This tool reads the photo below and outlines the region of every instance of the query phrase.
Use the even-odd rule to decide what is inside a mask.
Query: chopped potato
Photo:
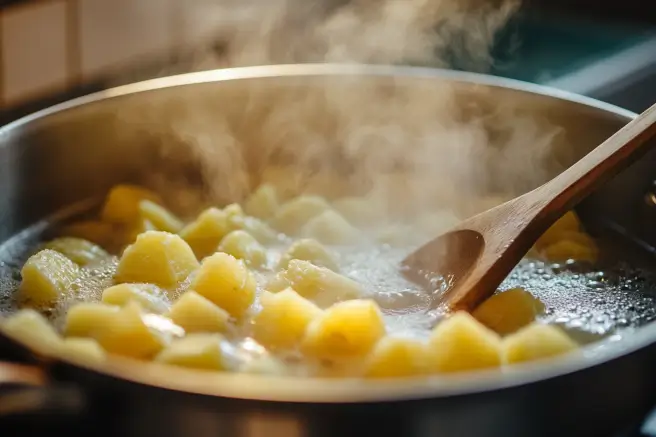
[[[242,230],[235,230],[226,235],[222,240],[218,249],[233,256],[238,259],[242,259],[248,265],[254,267],[260,267],[266,264],[267,260],[267,256],[265,250],[256,239],[247,232]]]
[[[230,316],[226,311],[219,307],[209,300],[194,291],[186,291],[173,305],[169,313],[169,317],[178,325],[182,327],[187,332],[226,332],[228,325]]]
[[[72,306],[67,312],[65,321],[64,332],[67,337],[83,337],[98,338],[106,327],[112,325],[120,310],[118,306],[101,303],[91,302],[83,302]]]
[[[10,337],[19,342],[23,343],[29,347],[39,352],[46,353],[55,351],[60,346],[62,339],[43,315],[31,309],[22,309],[2,322],[2,327],[4,332]]]
[[[571,211],[564,215],[558,220],[539,238],[535,244],[536,247],[541,248],[559,241],[562,239],[561,234],[565,232],[581,232],[581,223],[575,212]]]
[[[185,338],[173,341],[170,345],[159,353],[155,359],[156,361],[183,367],[212,370],[222,370],[225,368],[223,360],[223,355],[221,344],[224,338],[217,334],[197,334],[188,334]]]
[[[551,262],[561,263],[571,259],[578,261],[586,261],[594,264],[597,260],[598,254],[598,250],[596,246],[584,245],[568,239],[569,240],[562,240],[547,246],[539,252],[545,259]]]
[[[501,340],[500,336],[480,323],[468,313],[460,311],[438,324],[431,334],[430,343],[434,358],[434,369],[439,372],[457,372],[495,367],[501,365]]]
[[[337,245],[357,244],[358,241],[362,239],[362,234],[339,214],[333,210],[328,209],[308,221],[302,228],[301,234],[307,237],[313,238],[326,244]]]
[[[120,246],[115,243],[116,235],[116,228],[113,224],[100,221],[89,220],[85,221],[80,221],[64,226],[59,234],[82,239],[87,240],[100,246],[108,250],[115,250]]]
[[[59,354],[62,358],[76,360],[95,362],[100,362],[104,360],[106,356],[105,352],[95,339],[88,338],[68,338],[64,340],[59,348]]]
[[[180,231],[180,235],[192,248],[198,259],[201,259],[214,253],[223,238],[230,230],[228,224],[228,217],[225,211],[215,208],[209,208],[200,214],[195,220]]]
[[[142,200],[139,204],[139,210],[141,218],[151,223],[156,230],[174,233],[179,233],[182,229],[184,225],[182,221],[165,208],[149,200]]]
[[[432,360],[430,351],[426,344],[416,339],[398,338],[388,336],[380,340],[376,345],[372,351],[367,362],[365,370],[365,376],[375,378],[407,377],[425,375],[430,373]]]
[[[155,285],[151,284],[137,283],[125,283],[110,287],[104,290],[102,294],[102,302],[111,305],[123,306],[132,301],[138,302],[145,310],[160,314],[166,312],[169,307],[169,303],[168,298],[164,291]]]
[[[282,269],[286,269],[292,259],[305,260],[317,266],[327,268],[335,272],[339,272],[339,268],[332,254],[320,243],[313,239],[300,239],[293,243],[283,255],[279,261],[278,268]]]
[[[190,289],[195,291],[225,310],[234,317],[241,318],[251,306],[255,299],[256,283],[254,278],[243,262],[228,254],[219,252],[204,259],[199,270],[190,285]]]
[[[481,304],[473,313],[474,317],[489,328],[501,335],[507,335],[535,321],[536,317],[544,312],[545,308],[544,304],[525,290],[521,288],[513,288],[494,295]]]
[[[109,254],[99,246],[87,240],[73,237],[62,237],[51,241],[45,244],[44,248],[53,250],[62,254],[80,266],[85,266],[108,258]]]
[[[71,285],[79,276],[79,266],[61,253],[45,248],[29,258],[21,270],[22,279],[19,290],[19,299],[35,306],[47,306],[56,302],[60,297],[72,292]]]
[[[254,338],[265,346],[274,348],[289,349],[296,347],[300,342],[309,323],[322,314],[322,310],[314,304],[296,293],[293,289],[289,288],[278,293],[263,292],[261,299],[262,309],[255,317],[253,321]]]
[[[259,219],[245,215],[243,211],[239,205],[234,204],[226,207],[224,211],[226,211],[228,228],[231,231],[238,230],[242,230],[247,232],[255,238],[259,242],[263,244],[269,244],[278,240],[278,233],[275,231],[268,225]]]
[[[282,360],[267,354],[247,361],[240,366],[239,371],[244,373],[264,375],[272,375],[281,376],[289,373],[287,365]]]
[[[502,355],[505,363],[516,363],[552,357],[570,352],[576,350],[578,346],[566,333],[556,326],[534,323],[505,338],[502,344]]]
[[[158,231],[148,231],[138,236],[136,241],[125,250],[120,260],[114,279],[116,283],[132,282],[137,283],[152,283],[167,288],[176,287],[190,275],[199,265],[194,253],[187,243],[177,235]]]
[[[101,219],[109,223],[126,224],[130,224],[138,220],[140,216],[139,205],[142,200],[148,200],[159,203],[162,200],[154,193],[141,187],[130,185],[116,185],[109,193],[105,201],[101,214]]]
[[[364,292],[361,286],[356,282],[327,268],[317,266],[307,261],[294,259],[289,261],[287,269],[279,272],[267,285],[266,290],[273,292],[278,292],[290,287],[302,296],[313,301],[323,309],[337,302],[362,297]]]
[[[244,205],[244,209],[247,214],[254,217],[265,220],[273,217],[279,206],[278,196],[274,187],[269,184],[262,184],[249,196]]]
[[[329,209],[329,205],[323,198],[316,196],[301,196],[287,202],[280,207],[271,221],[272,226],[282,232],[289,235],[296,235],[307,222],[316,216]]]
[[[321,316],[310,323],[301,344],[301,348],[307,355],[321,359],[332,360],[346,359],[366,355],[385,334],[385,327],[381,311],[373,300],[351,300],[338,303],[324,311]]]

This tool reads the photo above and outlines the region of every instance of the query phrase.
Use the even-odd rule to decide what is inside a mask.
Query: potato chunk
[[[107,197],[101,213],[101,219],[107,222],[121,224],[130,224],[139,219],[140,214],[139,205],[142,200],[149,200],[155,202],[161,202],[160,198],[153,192],[138,186],[130,185],[116,185],[109,193]]]
[[[101,303],[89,302],[85,302],[76,304],[69,309],[66,315],[66,319],[64,328],[64,332],[67,337],[85,337],[98,338],[101,332],[107,326],[113,323],[121,307]]]
[[[247,265],[254,267],[260,267],[266,264],[267,260],[267,256],[265,250],[256,239],[247,232],[242,230],[235,230],[226,235],[222,240],[217,250],[230,254],[238,259],[242,259]]]
[[[521,288],[515,288],[504,291],[489,298],[474,311],[473,316],[486,326],[501,335],[507,335],[535,321],[536,317],[544,312],[545,308],[544,304],[525,290]]]
[[[217,334],[190,334],[184,338],[173,341],[167,348],[163,350],[156,356],[155,360],[159,362],[178,366],[198,369],[217,370],[223,370],[225,367],[223,361],[223,355],[221,344],[224,338]]]
[[[466,312],[460,312],[456,313],[436,326],[431,335],[429,344],[434,356],[434,369],[440,372],[456,372],[495,367],[501,365],[501,339],[499,335],[487,328]]]
[[[109,254],[99,246],[89,241],[80,238],[70,237],[63,237],[51,241],[45,244],[44,248],[56,251],[65,256],[80,266],[85,266],[108,258]]]
[[[581,232],[581,224],[575,212],[571,211],[564,215],[558,220],[539,238],[535,244],[535,247],[542,248],[562,240],[561,234],[565,232]]]
[[[272,348],[289,349],[296,347],[300,342],[310,322],[322,314],[322,310],[314,304],[296,293],[293,289],[289,288],[276,294],[264,292],[261,297],[262,310],[253,319],[253,335],[256,340],[265,346]]]
[[[178,325],[182,327],[187,332],[226,332],[228,325],[230,316],[226,311],[219,307],[209,300],[194,291],[186,291],[173,305],[169,313],[169,317]]]
[[[266,220],[274,216],[275,213],[279,206],[278,196],[274,187],[269,184],[263,184],[258,187],[249,197],[244,204],[244,209],[247,214],[257,218]]]
[[[101,297],[102,302],[111,305],[123,306],[127,304],[131,301],[136,301],[146,310],[154,313],[161,314],[167,311],[169,307],[169,303],[168,298],[164,291],[155,285],[151,284],[137,283],[125,283],[110,287],[104,290]]]
[[[165,208],[152,201],[146,200],[142,200],[139,204],[139,212],[142,219],[146,220],[152,224],[156,230],[174,233],[179,233],[182,229],[184,225],[183,225],[182,221]]]
[[[190,285],[190,289],[195,291],[225,310],[234,317],[241,318],[253,303],[255,298],[256,283],[254,278],[243,262],[228,254],[219,252],[204,259],[199,270]]]
[[[307,237],[314,238],[326,244],[335,245],[357,244],[362,238],[362,234],[338,213],[329,209],[310,219],[302,229],[301,234]]]
[[[60,230],[59,234],[82,239],[87,240],[100,246],[108,250],[114,250],[121,246],[112,241],[115,240],[116,226],[106,222],[89,220],[72,223],[65,226]]]
[[[287,202],[280,207],[271,221],[271,225],[276,229],[288,235],[296,235],[307,222],[316,216],[329,209],[328,203],[322,198],[318,196],[301,196]]]
[[[68,338],[64,340],[59,349],[59,354],[62,358],[76,360],[94,362],[99,362],[104,360],[106,356],[105,352],[95,339],[87,338]]]
[[[313,239],[301,239],[292,244],[289,248],[283,255],[279,261],[278,268],[282,269],[286,269],[292,259],[295,259],[307,261],[317,266],[327,268],[335,272],[339,272],[339,268],[332,254],[320,243]]]
[[[325,311],[321,316],[310,323],[301,344],[301,348],[307,355],[321,359],[332,360],[346,359],[365,355],[373,348],[377,341],[385,335],[385,327],[381,311],[373,300],[351,300],[336,304]]]
[[[41,353],[50,353],[56,350],[61,345],[62,339],[45,317],[34,310],[30,309],[23,309],[6,319],[2,324],[3,331],[10,337]]]
[[[586,261],[590,263],[596,263],[598,256],[598,250],[595,244],[582,244],[573,240],[570,235],[570,238],[559,241],[549,245],[540,251],[540,253],[547,261],[560,263],[571,259],[577,261]]]
[[[230,230],[228,223],[228,215],[223,211],[216,208],[209,208],[200,214],[193,222],[189,224],[180,231],[180,235],[191,247],[198,258],[201,259],[214,253],[223,238]]]
[[[132,282],[137,283],[152,283],[167,288],[176,287],[190,275],[199,265],[193,251],[183,239],[176,235],[165,232],[155,231],[149,231],[139,235],[134,243],[126,248],[120,260],[114,279],[118,283]]]
[[[307,261],[294,259],[289,261],[287,269],[280,272],[268,283],[266,289],[272,292],[279,292],[291,286],[298,294],[315,302],[318,306],[325,308],[337,302],[364,296],[364,291],[358,283],[347,277],[334,272],[326,268],[317,266]]]
[[[405,377],[424,375],[429,373],[431,369],[432,359],[431,354],[427,345],[416,339],[398,338],[387,336],[380,340],[373,349],[365,366],[365,376],[373,378],[382,378]]]
[[[278,233],[262,221],[254,217],[247,216],[238,204],[232,204],[227,206],[224,210],[226,214],[229,231],[242,230],[247,232],[255,238],[259,242],[263,244],[269,244],[278,240]]]
[[[54,303],[62,296],[71,292],[70,288],[72,284],[79,276],[79,266],[62,254],[51,249],[44,249],[29,258],[21,270],[22,280],[19,289],[19,299],[32,305],[41,306],[48,306]]]
[[[502,344],[502,355],[505,363],[517,363],[552,357],[570,352],[575,350],[579,347],[569,336],[556,326],[534,323],[505,338]]]

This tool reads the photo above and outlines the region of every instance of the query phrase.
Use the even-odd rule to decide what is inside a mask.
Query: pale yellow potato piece
[[[110,287],[104,290],[101,297],[102,302],[111,305],[123,306],[127,304],[131,301],[136,301],[146,310],[154,313],[161,314],[169,310],[169,302],[167,294],[161,289],[154,284],[136,283],[125,283]]]
[[[322,310],[313,303],[299,295],[293,289],[290,288],[275,294],[264,291],[260,298],[262,309],[253,319],[253,337],[264,346],[272,348],[291,349],[299,344],[310,322],[322,314]]]
[[[536,322],[505,338],[502,343],[502,355],[504,363],[518,363],[552,357],[571,352],[577,349],[579,345],[557,326],[542,324]]]
[[[371,352],[366,364],[364,373],[366,377],[377,378],[384,378],[405,377],[425,375],[430,373],[433,360],[430,350],[426,344],[416,339],[390,337],[386,336],[379,341]]]
[[[217,370],[221,370],[225,369],[221,344],[223,340],[222,336],[218,334],[209,334],[195,333],[174,341],[156,356],[155,361],[178,366],[198,369]]]
[[[56,251],[65,256],[80,266],[85,266],[109,258],[109,254],[99,246],[87,240],[73,237],[61,237],[44,244],[44,248]]]
[[[232,317],[241,318],[251,306],[255,299],[256,283],[254,278],[243,262],[228,254],[219,252],[204,259],[201,266],[190,285],[190,289],[195,291],[228,312]]]
[[[468,313],[460,311],[451,316],[437,325],[431,334],[429,345],[433,353],[434,363],[434,370],[441,372],[458,372],[497,367],[501,364],[501,337],[493,331],[483,325]]]
[[[218,248],[219,251],[227,253],[238,259],[242,259],[247,265],[254,267],[261,267],[267,263],[267,255],[263,246],[252,236],[247,232],[243,230],[235,230],[226,235],[222,240]]]
[[[106,358],[106,354],[100,345],[96,340],[89,338],[66,338],[64,340],[59,348],[59,356],[66,359],[70,359],[76,361],[101,362]]]
[[[109,192],[101,212],[101,219],[106,222],[122,224],[130,224],[138,220],[140,216],[139,205],[142,200],[149,200],[155,202],[160,202],[161,200],[158,195],[151,191],[138,186],[130,185],[117,185]]]
[[[598,249],[594,246],[581,244],[577,242],[567,239],[569,240],[562,240],[547,246],[539,252],[547,260],[551,262],[561,263],[571,259],[578,261],[586,261],[594,264],[598,258]]]
[[[351,223],[358,227],[369,228],[379,224],[384,214],[384,209],[376,202],[368,198],[347,197],[335,200],[332,204],[333,209],[338,212]]]
[[[376,303],[372,300],[363,300],[341,302],[325,310],[321,316],[310,323],[302,340],[301,348],[305,354],[312,357],[329,360],[336,360],[352,358],[366,355],[385,334],[385,327],[381,311]]]
[[[308,221],[301,230],[301,234],[306,237],[313,238],[323,243],[333,245],[338,245],[357,244],[362,238],[362,233],[354,227],[339,214],[333,210],[328,209]]]
[[[153,283],[165,288],[171,288],[176,287],[190,275],[199,265],[194,253],[188,244],[179,236],[165,232],[157,231],[149,231],[139,235],[134,243],[126,248],[119,262],[114,278],[116,283]]]
[[[200,214],[193,222],[189,224],[180,231],[180,235],[192,248],[198,259],[201,259],[214,253],[223,238],[230,230],[228,223],[228,216],[226,212],[216,208],[209,208]]]
[[[105,327],[113,324],[120,310],[119,306],[93,302],[84,302],[73,305],[67,312],[65,321],[64,332],[67,337],[84,337],[99,338]]]
[[[339,267],[334,257],[322,244],[315,240],[310,238],[301,239],[293,243],[282,256],[278,265],[278,269],[286,269],[290,261],[295,259],[308,261],[317,266],[327,268],[335,272],[339,272]]]
[[[50,353],[58,349],[62,341],[62,339],[45,317],[36,311],[31,309],[22,309],[2,322],[2,328],[5,334],[15,340],[24,344],[30,348],[42,353]]]
[[[228,326],[230,317],[229,313],[216,305],[211,301],[204,297],[194,291],[187,291],[174,303],[170,310],[169,315],[173,322],[182,327],[187,332],[225,332]]]
[[[244,204],[244,209],[247,214],[254,217],[265,220],[273,217],[280,204],[278,198],[277,192],[273,186],[269,184],[263,184],[258,187],[248,198]]]
[[[278,233],[260,219],[246,215],[242,209],[238,204],[231,204],[224,209],[227,217],[227,224],[229,231],[242,230],[247,232],[255,238],[259,242],[263,244],[271,244],[278,240]]]
[[[271,220],[271,225],[276,229],[288,235],[295,235],[299,233],[301,229],[308,221],[330,208],[329,204],[322,197],[316,196],[300,196],[285,203],[278,209],[275,215]]]
[[[21,270],[22,281],[19,287],[19,299],[31,305],[40,306],[49,306],[56,302],[60,297],[71,293],[71,284],[79,277],[80,271],[79,266],[61,253],[45,248],[29,258]]]
[[[522,288],[513,288],[494,295],[481,304],[473,313],[475,318],[489,328],[501,335],[506,335],[512,333],[525,326],[535,321],[536,317],[544,312],[545,308],[544,304],[538,299]]]
[[[267,354],[247,361],[239,368],[238,372],[262,375],[277,376],[282,376],[290,373],[287,365],[279,359]]]
[[[294,259],[289,261],[287,269],[281,271],[267,284],[266,289],[272,292],[278,292],[290,287],[294,289],[300,295],[313,301],[321,308],[325,308],[337,302],[361,297],[365,294],[360,284],[349,278],[324,267],[317,266],[307,261]]]
[[[119,246],[113,241],[116,237],[116,226],[110,223],[92,220],[85,221],[80,221],[65,226],[60,230],[60,234],[65,236],[78,238],[90,241],[108,250],[115,250]]]
[[[558,220],[539,238],[535,244],[536,247],[541,248],[550,245],[559,241],[562,239],[561,234],[565,232],[581,232],[581,223],[578,217],[574,211],[570,211],[564,215]]]
[[[139,210],[141,218],[152,224],[156,230],[158,230],[173,233],[179,233],[182,229],[184,225],[183,222],[172,213],[162,206],[149,200],[142,200],[139,204]]]

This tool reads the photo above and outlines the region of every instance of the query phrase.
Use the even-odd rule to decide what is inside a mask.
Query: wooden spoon
[[[412,280],[433,289],[440,289],[444,292],[435,299],[433,307],[448,310],[472,310],[492,294],[538,239],[553,223],[588,195],[649,150],[656,142],[649,142],[656,134],[656,106],[655,104],[557,177],[536,189],[521,196],[466,220],[450,231],[436,238],[413,253],[402,262],[402,272]]]

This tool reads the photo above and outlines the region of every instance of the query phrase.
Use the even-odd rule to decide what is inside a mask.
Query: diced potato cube
[[[598,250],[595,246],[585,245],[569,240],[561,240],[542,249],[540,253],[547,261],[561,263],[571,259],[578,261],[586,261],[594,264],[597,260],[598,254]]]
[[[139,204],[139,210],[141,217],[151,223],[157,231],[158,230],[173,233],[179,233],[184,226],[182,221],[165,208],[149,200],[142,200]]]
[[[44,248],[53,250],[62,254],[80,266],[85,266],[108,258],[109,254],[99,246],[87,240],[73,237],[64,237],[62,238],[58,238],[45,244]]]
[[[265,220],[271,218],[275,213],[279,206],[278,196],[274,187],[269,184],[262,184],[249,196],[244,205],[244,209],[247,214],[254,217]]]
[[[500,336],[483,325],[466,312],[458,312],[437,325],[431,335],[429,344],[434,356],[434,370],[441,372],[456,372],[496,367],[501,364],[501,340]]]
[[[301,344],[301,348],[307,355],[321,359],[346,359],[366,355],[385,334],[385,327],[381,311],[373,300],[351,300],[345,302],[341,302],[327,309],[321,316],[310,323]]]
[[[59,354],[62,358],[76,360],[94,362],[100,362],[104,360],[106,356],[105,352],[95,339],[87,338],[68,338],[64,340],[59,349]]]
[[[102,302],[111,305],[123,306],[127,304],[131,301],[136,301],[146,310],[151,312],[160,314],[166,312],[169,307],[169,303],[168,298],[165,292],[155,285],[151,284],[137,283],[125,283],[110,287],[104,290],[102,294]]]
[[[280,272],[268,283],[266,289],[272,292],[278,292],[290,287],[302,296],[315,302],[318,306],[325,308],[337,302],[364,296],[364,291],[358,283],[329,269],[317,266],[307,261],[294,259],[289,261],[287,269]]]
[[[362,233],[349,223],[338,213],[332,210],[327,210],[313,218],[306,223],[301,232],[304,236],[314,238],[326,244],[338,245],[357,244],[362,238]]]
[[[254,217],[246,216],[238,204],[233,204],[228,206],[224,210],[227,217],[227,224],[229,231],[242,230],[247,232],[255,238],[259,242],[263,244],[269,244],[278,240],[278,233],[262,221]]]
[[[223,370],[225,367],[223,361],[223,355],[221,344],[224,338],[217,334],[190,334],[184,338],[173,341],[167,348],[163,350],[156,356],[155,360],[159,362],[178,366],[198,369],[217,370]]]
[[[314,304],[296,293],[293,289],[289,288],[281,292],[275,294],[264,291],[261,297],[262,310],[253,319],[253,335],[256,340],[265,346],[273,348],[288,349],[296,347],[300,342],[310,322],[322,314],[322,310]]]
[[[190,289],[195,291],[225,310],[234,317],[241,318],[253,303],[255,298],[256,283],[254,278],[243,262],[228,254],[219,252],[204,259],[199,270],[190,285]]]
[[[119,262],[114,279],[117,283],[131,282],[136,283],[152,283],[167,288],[175,287],[187,278],[191,272],[198,268],[199,264],[192,250],[186,242],[177,235],[158,231],[149,231],[139,235],[134,243],[126,248]]]
[[[89,302],[82,302],[74,305],[67,311],[64,332],[67,337],[85,337],[98,338],[106,327],[113,324],[120,310],[120,307],[101,303]]]
[[[387,336],[380,340],[373,349],[367,361],[365,372],[365,376],[375,378],[382,378],[405,377],[424,375],[430,373],[432,361],[431,354],[427,345],[416,339],[400,338],[391,337]]]
[[[382,207],[370,199],[353,197],[346,197],[334,201],[332,205],[334,209],[338,212],[350,222],[359,227],[370,227],[379,223],[384,215]]]
[[[19,342],[23,343],[30,348],[42,353],[49,353],[54,351],[60,346],[62,339],[45,317],[39,313],[31,309],[22,309],[2,322],[2,327],[4,332],[10,337]]]
[[[178,325],[182,327],[187,332],[226,332],[228,325],[230,316],[226,311],[219,307],[209,300],[194,291],[186,291],[173,305],[169,313],[169,317]]]
[[[320,243],[313,239],[301,239],[292,244],[286,252],[282,256],[277,268],[286,269],[292,259],[295,259],[308,261],[317,266],[327,268],[338,273],[339,268],[332,254]]]
[[[61,297],[71,292],[71,284],[79,277],[79,266],[61,253],[45,248],[29,258],[21,270],[22,279],[19,290],[19,299],[35,306],[47,306],[53,304]]]
[[[545,308],[544,304],[525,290],[521,288],[513,288],[494,295],[481,304],[473,313],[474,317],[486,326],[501,335],[507,335],[535,321],[536,317],[544,312]]]
[[[153,192],[138,186],[128,185],[116,185],[109,193],[105,201],[101,214],[102,220],[110,223],[127,224],[134,223],[139,217],[139,205],[142,200],[150,200],[154,202],[161,202],[160,198]]]
[[[90,221],[80,221],[64,226],[60,231],[61,235],[83,239],[99,245],[104,248],[109,250],[113,250],[117,248],[117,245],[112,242],[115,239],[116,227],[112,224],[100,221]]]
[[[145,219],[141,218],[134,222],[129,225],[125,225],[117,229],[116,235],[117,243],[120,241],[123,246],[134,243],[138,237],[140,235],[148,231],[157,231],[156,227],[149,221]]]
[[[273,376],[282,376],[288,374],[288,366],[279,359],[267,354],[262,356],[254,358],[245,362],[243,365],[239,367],[238,371],[244,373]]]
[[[228,224],[228,218],[225,212],[216,208],[209,208],[203,212],[191,223],[182,229],[180,235],[191,247],[198,258],[201,259],[215,252],[222,239],[230,230]]]
[[[564,332],[559,328],[555,326],[542,324],[536,322],[505,338],[502,344],[502,355],[505,363],[517,363],[552,357],[570,352],[578,349],[578,345]]]
[[[226,235],[222,240],[218,249],[233,256],[238,259],[242,259],[247,265],[255,267],[260,267],[266,264],[267,260],[267,255],[265,250],[256,239],[247,232],[242,230],[235,230]]]
[[[289,235],[294,235],[301,231],[302,226],[306,224],[311,219],[330,208],[328,204],[323,198],[316,196],[301,196],[287,202],[280,207],[271,221],[272,226],[282,232]]]
[[[541,248],[554,243],[562,239],[560,235],[564,232],[579,232],[581,229],[581,223],[575,212],[571,211],[564,215],[558,220],[539,238],[535,244],[536,247]]]

